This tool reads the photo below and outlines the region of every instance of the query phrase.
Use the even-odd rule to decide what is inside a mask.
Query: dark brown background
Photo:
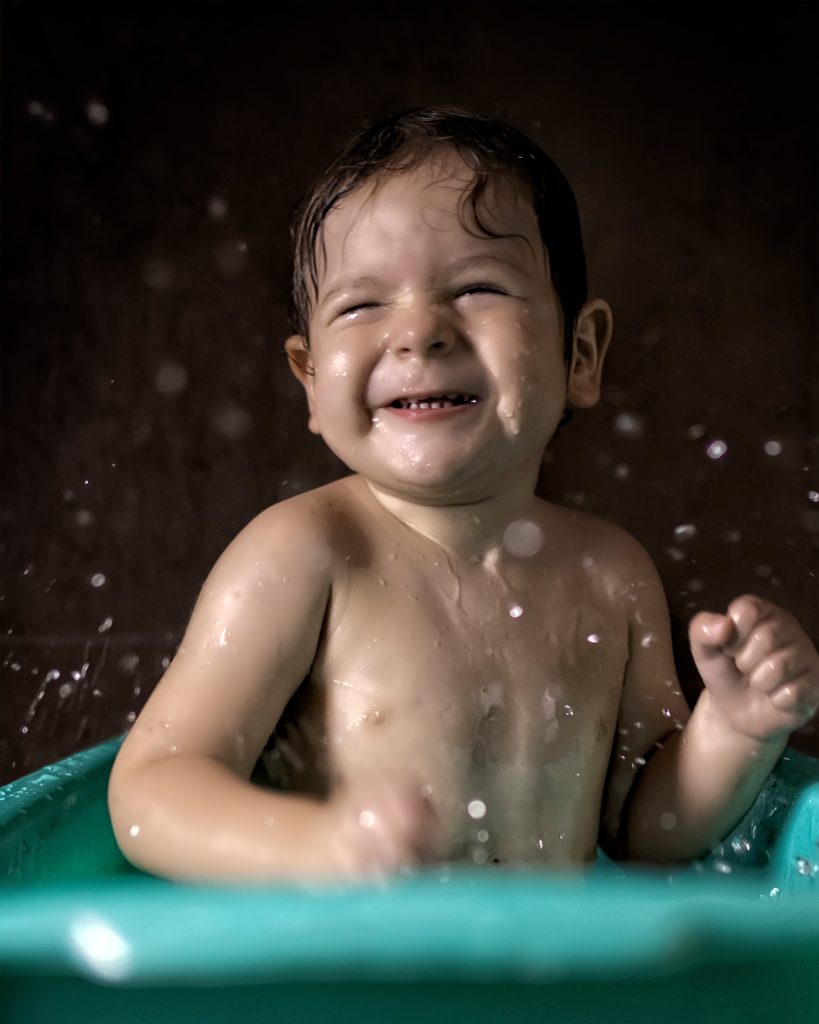
[[[338,476],[343,467],[307,432],[302,399],[280,349],[286,334],[287,221],[290,207],[325,162],[363,122],[398,108],[430,102],[454,103],[511,121],[548,149],[574,183],[583,215],[593,292],[611,300],[617,326],[603,403],[576,418],[546,458],[542,492],[616,520],[642,539],[660,567],[675,618],[683,625],[697,607],[720,608],[737,593],[753,590],[793,608],[816,639],[819,554],[819,428],[816,337],[817,201],[816,5],[812,4],[246,4],[5,4],[3,10],[3,197],[2,502],[3,548],[0,779],[11,778],[126,729],[174,649],[204,575],[224,545],[262,506]],[[819,735],[812,726],[795,743],[819,754]],[[725,440],[728,453],[715,462],[705,452],[713,439]],[[694,537],[674,536],[683,523],[696,526]]]

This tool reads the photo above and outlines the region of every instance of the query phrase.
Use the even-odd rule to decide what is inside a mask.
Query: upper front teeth
[[[436,397],[431,397],[427,399],[400,399],[393,403],[404,409],[414,410],[437,409],[451,407],[460,399],[460,404],[472,403],[478,400],[473,396],[456,393],[452,393]]]

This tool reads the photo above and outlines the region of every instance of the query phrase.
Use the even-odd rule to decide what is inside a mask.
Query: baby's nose
[[[447,317],[430,309],[414,308],[408,312],[394,331],[388,343],[389,350],[399,357],[436,357],[445,355],[453,349],[457,342],[457,330]]]

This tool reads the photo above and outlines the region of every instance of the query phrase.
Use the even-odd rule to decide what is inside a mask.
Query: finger
[[[789,715],[792,723],[791,728],[797,728],[811,719],[816,713],[819,708],[819,697],[813,689],[809,675],[805,674],[797,679],[789,682],[777,689],[770,697],[770,703],[779,710]]]
[[[745,641],[737,651],[735,657],[737,668],[742,672],[749,675],[763,662],[781,650],[793,648],[797,635],[797,628],[789,616],[775,614],[759,621],[751,630]]]
[[[689,628],[689,639],[692,655],[701,677],[708,687],[724,691],[739,688],[743,683],[743,675],[737,670],[732,657],[727,653],[727,649],[735,637],[736,628],[732,619],[726,615],[707,612],[701,612],[692,618]]]
[[[744,595],[731,602],[727,610],[727,614],[735,624],[736,636],[731,645],[732,653],[738,653],[751,638],[754,632],[766,623],[772,623],[781,641],[775,646],[781,646],[783,642],[797,632],[799,628],[795,618],[779,607],[753,595]]]
[[[780,687],[795,680],[806,671],[806,666],[797,661],[798,654],[790,644],[775,651],[755,662],[752,669],[748,674],[748,684],[751,688],[760,692],[770,694]]]

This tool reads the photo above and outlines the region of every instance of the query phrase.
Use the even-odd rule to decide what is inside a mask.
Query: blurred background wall
[[[819,639],[819,405],[817,337],[817,9],[814,3],[137,3],[14,3],[2,5],[2,544],[0,781],[126,730],[172,655],[207,570],[234,534],[265,505],[336,478],[345,470],[307,429],[303,400],[285,362],[289,210],[320,169],[362,123],[399,108],[443,101],[502,118],[528,133],[558,161],[575,187],[583,217],[592,289],[615,307],[616,331],[602,403],[577,417],[547,452],[540,490],[548,497],[611,518],[639,536],[657,562],[681,636],[691,614],[750,590],[788,606]],[[819,732],[809,726],[794,743],[819,755]]]

